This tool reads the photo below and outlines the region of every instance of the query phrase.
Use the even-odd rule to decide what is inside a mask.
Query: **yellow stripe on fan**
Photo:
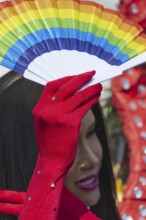
[[[20,15],[16,15],[12,17],[6,21],[2,24],[0,24],[0,31],[1,29],[0,35],[1,39],[7,32],[11,31],[19,26],[21,26],[24,22],[25,20],[25,23],[29,23],[29,22],[34,20],[35,23],[35,20],[33,19],[41,19],[41,17],[38,11],[37,10],[33,11],[29,11]],[[97,28],[105,29],[107,31],[111,30],[110,31],[113,35],[120,39],[122,39],[121,36],[124,36],[126,33],[126,35],[128,39],[132,37],[133,37],[133,33],[137,31],[137,30],[136,26],[135,28],[134,26],[131,34],[129,28],[131,26],[127,24],[125,24],[125,26],[129,27],[123,31],[119,28],[117,33],[117,30],[118,26],[114,23],[112,25],[112,30],[110,25],[111,23],[111,22],[101,19],[99,23],[98,24]],[[69,18],[70,13],[73,13],[74,11],[74,18],[71,19],[75,19],[78,17],[79,13],[73,10],[69,10],[68,12],[64,11],[62,19]],[[89,19],[90,19],[86,14],[82,13],[80,13],[80,18],[79,22],[84,22],[88,24]],[[44,17],[43,17],[44,19],[49,18],[51,18],[52,17],[48,15],[48,9],[45,9],[41,11]],[[58,15],[58,19],[59,17],[59,10],[56,9],[55,11],[56,13],[54,14]],[[96,17],[95,15],[95,20],[93,24],[94,25],[96,25]],[[129,31],[130,32],[126,32],[124,31],[128,29]],[[6,25],[8,28],[9,29],[4,28]],[[122,28],[123,30],[123,26],[121,26]],[[96,35],[99,36],[101,35]],[[2,16],[1,14],[0,16]],[[57,19],[57,16],[56,17]],[[48,26],[49,28],[49,25]],[[110,42],[110,39],[109,40]]]

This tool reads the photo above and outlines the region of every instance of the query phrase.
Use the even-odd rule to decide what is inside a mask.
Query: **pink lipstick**
[[[77,186],[82,189],[88,191],[92,190],[99,186],[99,182],[98,175],[93,174],[93,175],[88,176],[84,178],[79,181],[76,182]]]

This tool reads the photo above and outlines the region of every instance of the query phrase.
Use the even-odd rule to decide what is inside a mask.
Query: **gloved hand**
[[[0,213],[15,215],[19,216],[24,200],[26,196],[26,193],[24,192],[19,192],[8,190],[0,190]]]
[[[96,72],[92,71],[76,76],[67,77],[48,83],[44,90],[40,99],[34,109],[33,112],[35,126],[36,136],[38,143],[38,148],[39,154],[37,164],[32,179],[28,188],[27,196],[19,219],[22,220],[53,220],[57,218],[59,206],[60,196],[64,183],[64,179],[67,172],[74,160],[76,151],[77,150],[79,130],[81,121],[86,112],[98,101],[102,87],[100,84],[89,87],[81,91],[77,91],[90,80]]]

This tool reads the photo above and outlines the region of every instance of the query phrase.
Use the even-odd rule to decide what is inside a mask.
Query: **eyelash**
[[[91,137],[95,132],[96,134],[96,128],[94,128],[88,132],[86,136],[86,138],[87,138]]]

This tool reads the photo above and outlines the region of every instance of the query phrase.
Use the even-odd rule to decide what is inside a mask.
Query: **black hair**
[[[37,150],[37,145],[34,132],[32,113],[33,108],[41,94],[44,87],[38,84],[19,76],[16,72],[11,72],[6,75],[0,80],[0,86],[1,90],[0,99],[0,190],[4,189],[20,191],[26,191],[35,166],[38,153]],[[7,215],[1,215],[0,220],[13,220],[17,219],[16,217]],[[9,82],[13,79],[13,83]]]
[[[102,146],[103,154],[102,164],[99,176],[100,184],[100,189],[101,195],[98,204],[93,207],[92,206],[92,211],[98,216],[102,218],[104,220],[119,220],[120,218],[116,203],[117,198],[116,196],[115,183],[115,179],[113,173],[112,164],[109,149],[106,132],[102,111],[99,104],[97,104],[92,107],[92,110],[96,119],[97,123],[96,124],[96,133],[100,141]]]
[[[5,189],[20,191],[26,191],[33,172],[35,166],[38,153],[37,150],[37,145],[34,132],[34,128],[32,114],[32,110],[34,106],[37,102],[43,90],[43,86],[26,79],[15,72],[11,72],[6,75],[0,80],[0,149],[0,190]],[[101,197],[99,202],[96,206],[92,207],[92,211],[98,216],[100,216],[104,220],[109,220],[113,219],[116,220],[120,219],[116,208],[114,194],[115,196],[114,185],[114,179],[113,175],[112,168],[104,126],[102,115],[100,108],[97,103],[92,109],[97,121],[97,134],[100,140],[103,147],[103,158],[102,167],[100,173],[100,185]],[[16,220],[17,217],[6,215],[0,214],[0,220]]]

